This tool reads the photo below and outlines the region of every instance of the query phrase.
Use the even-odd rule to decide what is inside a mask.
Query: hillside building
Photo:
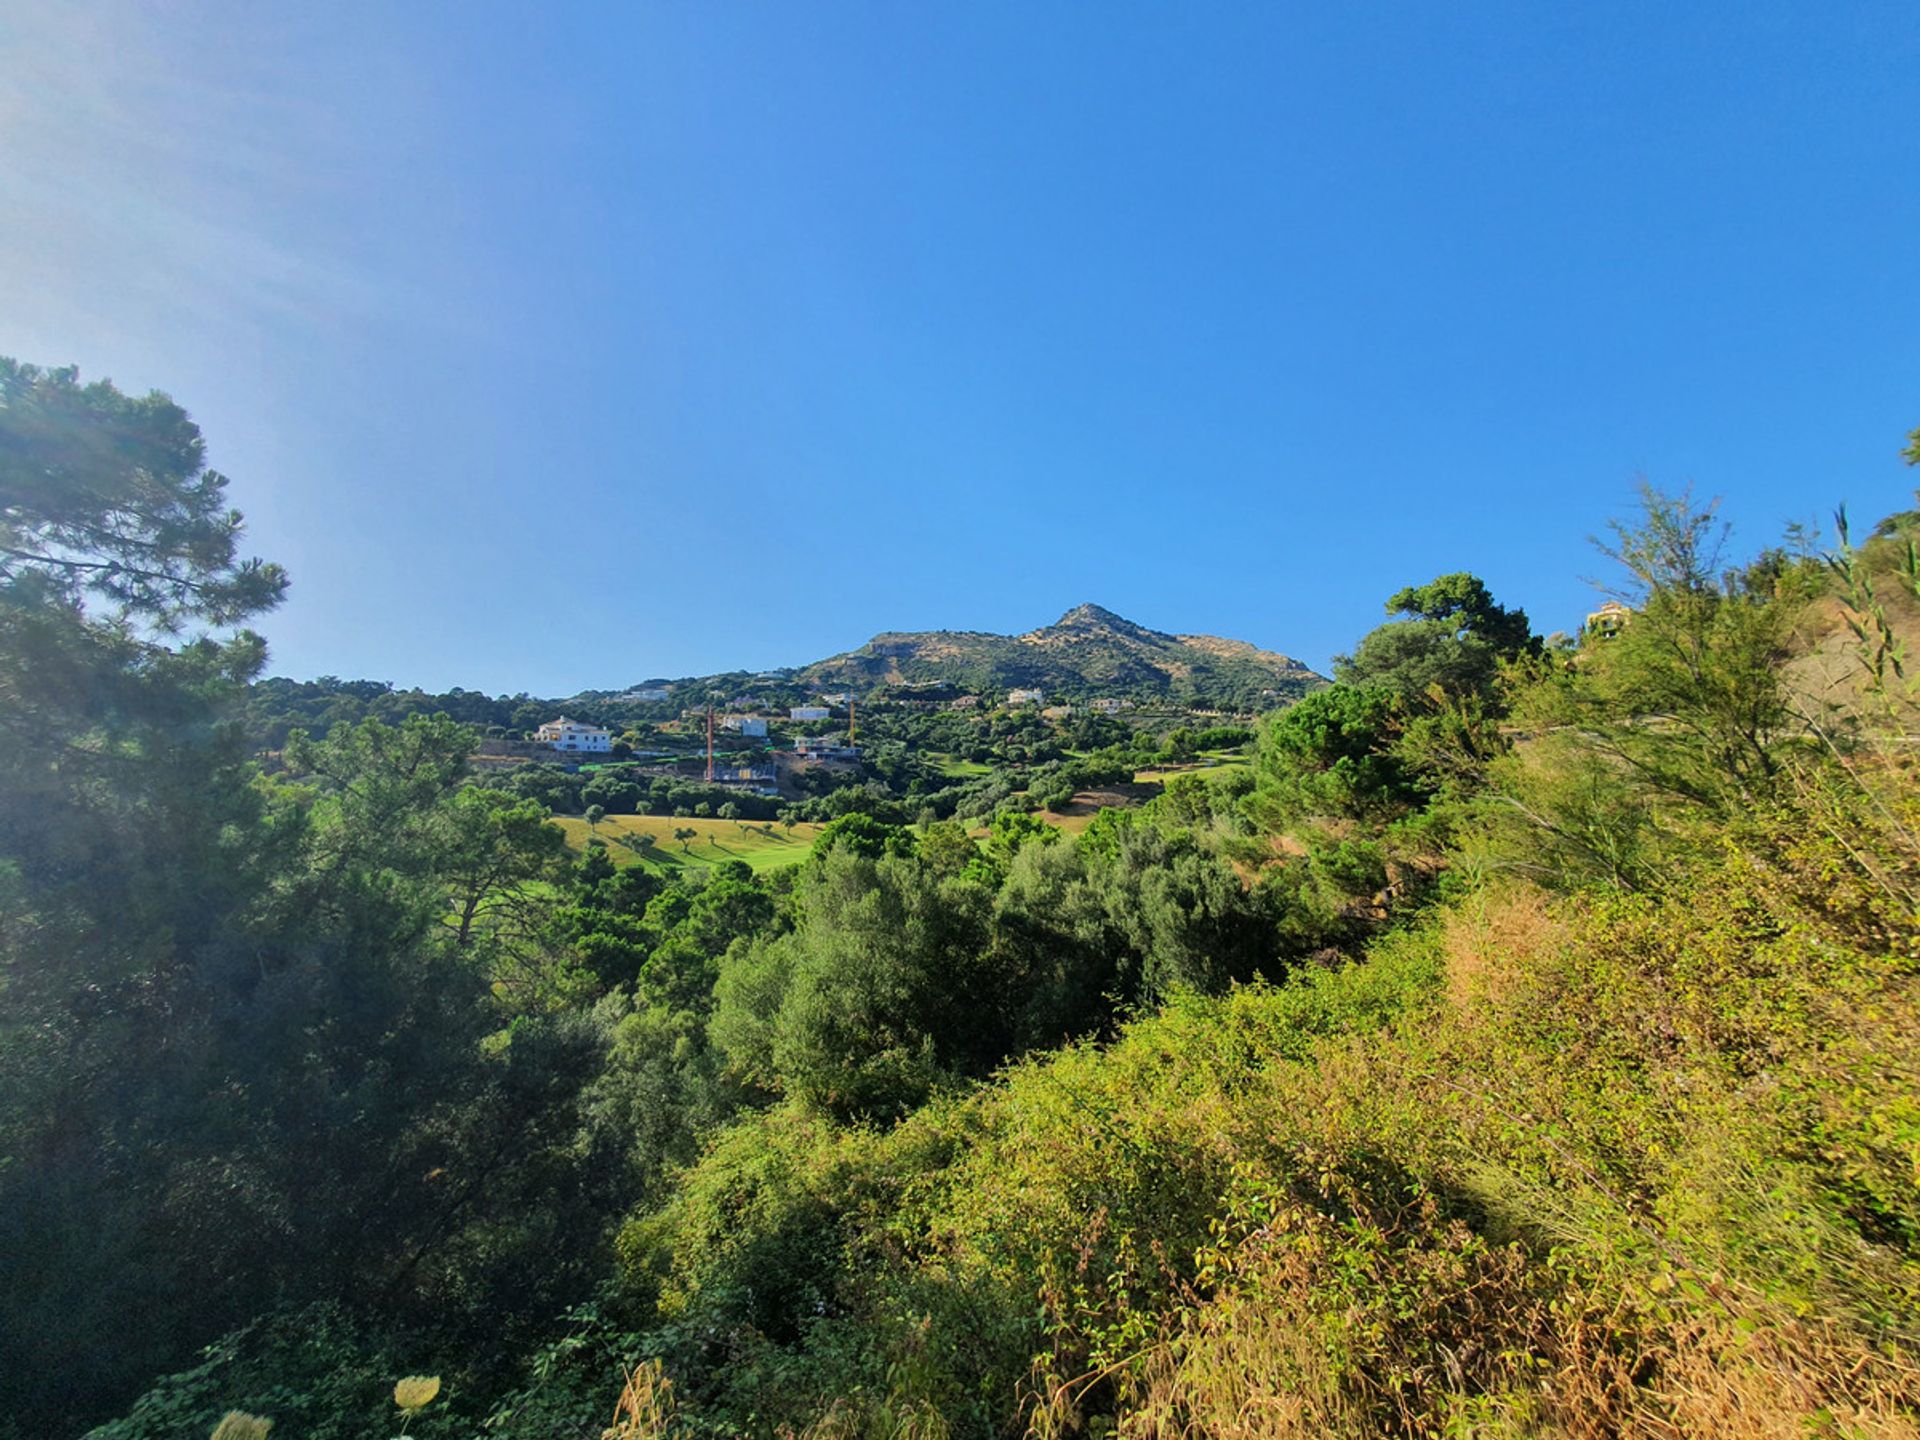
[[[829,719],[831,712],[826,706],[795,706],[790,708],[790,719],[796,721],[812,721]]]
[[[715,766],[711,779],[712,784],[733,788],[750,790],[759,795],[772,797],[779,794],[777,771],[772,765],[743,765],[729,764]]]
[[[1089,708],[1095,713],[1103,715],[1115,715],[1130,707],[1131,702],[1121,698],[1104,697],[1092,699],[1089,703]]]
[[[612,738],[608,729],[587,724],[563,716],[539,726],[535,734],[535,742],[566,753],[606,754],[611,752]]]
[[[795,754],[804,758],[819,759],[854,759],[860,754],[858,747],[846,743],[845,737],[836,736],[802,736],[795,739]]]
[[[1584,636],[1589,639],[1599,641],[1611,640],[1630,620],[1633,613],[1631,609],[1617,600],[1608,600],[1594,612],[1587,615],[1583,629]]]
[[[1013,706],[1041,703],[1044,699],[1044,690],[1037,688],[1017,688],[1008,692],[1007,703]]]
[[[765,738],[768,734],[768,721],[765,717],[749,715],[724,715],[719,720],[720,728],[751,738]]]

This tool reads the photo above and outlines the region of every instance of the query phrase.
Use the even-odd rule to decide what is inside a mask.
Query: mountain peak
[[[1247,643],[1202,636],[1186,637],[1150,630],[1102,606],[1085,602],[1068,610],[1054,623],[1018,636],[954,630],[880,633],[857,650],[821,661],[797,673],[801,683],[823,689],[945,686],[957,693],[1039,687],[1052,697],[1164,697],[1181,703],[1251,711],[1266,709],[1276,698],[1295,698],[1323,681],[1299,663]]]
[[[1065,612],[1055,624],[1059,627],[1072,626],[1096,626],[1133,631],[1143,628],[1114,612],[1096,604],[1083,603]]]

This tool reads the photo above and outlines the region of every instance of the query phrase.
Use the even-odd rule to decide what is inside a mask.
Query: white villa
[[[790,708],[790,719],[796,721],[809,721],[822,720],[830,718],[830,710],[823,706],[795,706]]]
[[[722,716],[719,723],[723,729],[738,733],[745,737],[754,737],[765,738],[768,734],[768,720],[760,716],[734,714]]]
[[[535,742],[547,745],[556,750],[569,753],[610,753],[613,738],[607,729],[587,724],[563,716],[539,726],[535,734]]]
[[[1007,698],[1007,704],[1013,706],[1028,704],[1038,704],[1044,700],[1044,691],[1037,688],[1017,688],[1009,691]]]

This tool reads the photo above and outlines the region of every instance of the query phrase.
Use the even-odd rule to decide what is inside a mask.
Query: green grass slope
[[[774,822],[611,814],[593,828],[580,818],[556,817],[553,822],[565,832],[570,848],[583,852],[590,838],[598,838],[607,844],[610,859],[619,868],[638,863],[662,873],[689,867],[710,867],[726,861],[740,861],[759,872],[799,863],[806,858],[821,825],[800,822],[790,828]],[[627,843],[646,835],[654,841],[652,848],[638,848]],[[682,829],[695,832],[683,845],[674,835]]]

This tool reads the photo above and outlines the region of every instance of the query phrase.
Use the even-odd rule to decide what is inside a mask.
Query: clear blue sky
[[[1913,3],[912,4],[81,4],[8,6],[0,32],[0,352],[172,392],[201,421],[260,552],[289,566],[293,596],[266,624],[277,671],[552,694],[724,667],[803,663],[890,628],[1028,629],[1087,599],[1159,628],[1240,636],[1325,666],[1401,584],[1467,567],[1552,630],[1590,608],[1588,535],[1628,507],[1637,475],[1718,495],[1751,544],[1846,499],[1862,515],[1901,507],[1918,476],[1896,458],[1920,411],[1920,37]]]

